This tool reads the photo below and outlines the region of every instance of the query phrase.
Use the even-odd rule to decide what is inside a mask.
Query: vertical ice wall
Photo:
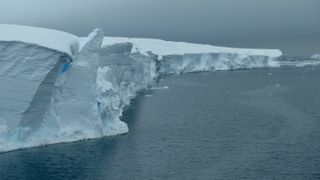
[[[67,72],[61,74],[57,83],[50,108],[42,126],[42,130],[37,134],[36,139],[43,135],[48,135],[48,132],[53,132],[50,134],[52,142],[59,141],[71,141],[86,138],[90,138],[102,136],[103,128],[101,120],[99,115],[95,87],[99,57],[100,57],[100,49],[103,37],[103,33],[101,29],[97,29],[90,34],[86,43],[72,63],[70,64]]]
[[[0,82],[1,86],[0,91],[0,143],[10,138],[18,139],[18,138],[28,136],[33,129],[38,127],[48,107],[49,102],[52,91],[51,90],[55,81],[57,70],[62,62],[69,58],[69,56],[63,53],[50,49],[36,45],[21,42],[9,41],[0,41]]]
[[[99,65],[97,83],[97,99],[99,106],[99,111],[104,124],[105,132],[104,130],[104,135],[114,135],[128,132],[128,128],[126,124],[120,120],[124,107],[130,104],[131,99],[135,97],[137,92],[141,90],[146,89],[152,85],[156,77],[157,77],[155,56],[151,54],[148,56],[138,53],[131,53],[132,49],[132,43],[122,43],[109,46],[103,47],[101,51],[101,55]]]
[[[200,53],[198,54],[171,55],[162,56],[159,62],[159,74],[176,74],[192,72],[199,72],[208,71],[223,70],[246,69],[256,68],[271,67],[277,67],[281,64],[277,61],[277,57],[272,57],[261,55],[249,55],[233,53]]]

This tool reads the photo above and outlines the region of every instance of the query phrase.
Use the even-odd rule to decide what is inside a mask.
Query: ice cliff
[[[174,42],[152,39],[105,37],[101,29],[96,29],[87,38],[79,38],[73,35],[58,31],[31,27],[8,25],[0,25],[0,112],[0,152],[22,148],[62,142],[67,142],[110,135],[115,135],[128,132],[128,126],[120,120],[124,107],[129,105],[131,100],[140,91],[151,87],[160,75],[207,71],[275,67],[281,66],[278,59],[282,54],[280,50],[247,49],[229,48],[178,42]]]

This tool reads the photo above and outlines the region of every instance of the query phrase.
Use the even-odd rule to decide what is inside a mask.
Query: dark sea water
[[[0,179],[28,179],[32,180],[59,179],[131,179],[235,179],[320,179],[320,67],[309,66],[301,68],[285,67],[270,69],[263,69],[232,71],[223,71],[207,73],[196,73],[163,77],[156,86],[169,86],[169,89],[155,89],[141,93],[126,110],[123,120],[129,124],[130,132],[124,135],[66,144],[58,144],[45,147],[27,149],[0,154]]]

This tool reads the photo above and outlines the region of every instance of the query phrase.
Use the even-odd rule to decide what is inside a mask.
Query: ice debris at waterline
[[[316,59],[320,60],[320,54],[315,54],[311,56],[312,59]]]
[[[47,29],[12,25],[0,25],[0,103],[0,152],[29,147],[62,142],[68,142],[91,138],[120,134],[128,132],[128,126],[120,120],[124,107],[129,105],[131,100],[140,90],[151,88],[159,75],[207,71],[274,67],[278,67],[282,64],[278,61],[282,54],[280,50],[247,49],[229,48],[179,42],[172,42],[153,39],[105,37],[101,29],[96,29],[87,38],[81,38],[64,32]]]

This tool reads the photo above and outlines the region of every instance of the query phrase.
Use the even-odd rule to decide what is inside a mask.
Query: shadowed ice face
[[[87,35],[93,28],[102,27],[105,31],[105,35],[114,36],[147,37],[160,38],[169,40],[195,42],[229,46],[271,48],[282,48],[287,54],[302,55],[309,55],[320,51],[320,1],[316,0],[243,0],[239,1],[231,0],[92,0],[88,1],[70,0],[30,0],[26,1],[14,0],[0,0],[0,23],[11,23],[46,27],[63,30],[79,35]]]

